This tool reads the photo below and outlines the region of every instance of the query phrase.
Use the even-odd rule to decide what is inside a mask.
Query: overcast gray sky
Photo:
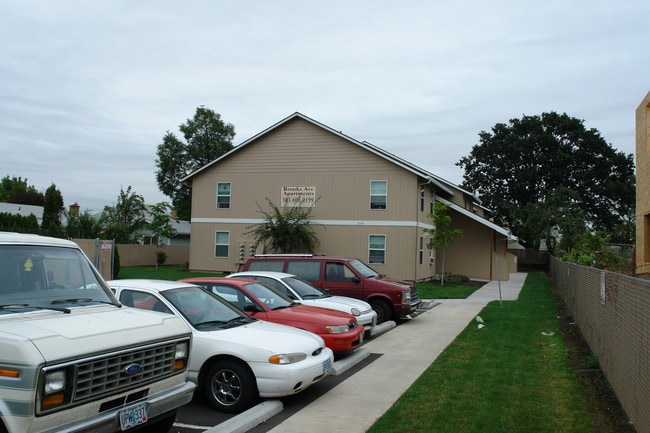
[[[99,211],[115,202],[121,189],[130,186],[149,203],[171,200],[158,191],[155,175],[156,150],[167,130],[182,138],[178,128],[202,105],[218,113],[236,128],[235,146],[296,111],[361,141],[368,141],[455,184],[462,182],[462,170],[454,164],[478,143],[478,133],[513,118],[554,111],[584,120],[587,128],[596,128],[613,147],[626,153],[635,153],[634,111],[650,89],[650,4],[647,0],[447,1],[295,1],[143,0],[139,1],[69,0],[0,0],[0,177],[18,175],[43,192],[53,183],[62,193],[66,207],[77,201],[83,210]]]

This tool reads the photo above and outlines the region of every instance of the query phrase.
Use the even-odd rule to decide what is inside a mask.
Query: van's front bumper
[[[193,382],[184,382],[183,384],[152,396],[150,396],[143,400],[131,402],[101,413],[91,414],[86,418],[82,420],[76,420],[71,423],[53,426],[49,429],[41,430],[36,430],[45,433],[113,433],[121,430],[119,415],[120,411],[133,405],[139,403],[144,403],[148,419],[163,418],[168,413],[173,411],[179,407],[191,402],[196,386]]]

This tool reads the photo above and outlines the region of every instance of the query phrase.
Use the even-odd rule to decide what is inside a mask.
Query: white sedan
[[[342,311],[352,314],[356,318],[358,323],[364,326],[365,331],[371,330],[377,323],[377,314],[367,302],[357,299],[341,296],[334,296],[315,287],[308,282],[295,275],[281,272],[263,271],[248,271],[230,274],[226,277],[231,278],[239,278],[254,279],[267,284],[284,294],[294,301],[307,305],[310,305]]]
[[[213,407],[224,412],[237,413],[252,406],[259,398],[277,397],[295,394],[319,381],[332,372],[333,354],[318,335],[292,327],[252,319],[219,297],[193,284],[158,280],[112,280],[109,285],[123,305],[182,316],[191,327],[193,336],[190,358],[190,368],[189,379],[201,389]]]

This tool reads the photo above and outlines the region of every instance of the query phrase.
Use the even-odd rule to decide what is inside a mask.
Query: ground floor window
[[[215,257],[220,258],[228,258],[229,242],[229,232],[221,232],[217,231],[215,234]]]
[[[386,252],[386,235],[370,235],[369,238],[369,260],[368,258],[370,264],[385,264]]]
[[[423,264],[424,256],[424,238],[422,235],[419,239],[419,264],[421,265]]]

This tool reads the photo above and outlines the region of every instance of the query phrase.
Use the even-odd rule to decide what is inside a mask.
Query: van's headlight
[[[402,292],[402,302],[405,303],[410,303],[411,299],[411,292],[408,290],[406,290]]]
[[[332,334],[337,334],[346,332],[349,328],[348,325],[329,325],[324,327],[327,333]]]
[[[188,363],[189,351],[189,345],[187,341],[176,343],[174,357],[175,355],[174,365],[173,370],[176,372],[185,369]]]
[[[354,316],[359,316],[361,314],[360,310],[359,310],[356,308],[352,308],[351,310],[351,314]]]
[[[43,377],[42,392],[42,397],[40,410],[43,411],[57,407],[67,403],[68,387],[68,375],[66,369],[59,369],[46,372]]]
[[[302,361],[306,359],[307,355],[303,353],[291,353],[287,354],[280,354],[271,356],[268,360],[271,364],[283,365],[284,364],[290,364]]]
[[[57,370],[59,371],[54,371],[45,375],[44,386],[44,395],[50,395],[55,393],[64,391],[66,388],[66,383],[67,383],[65,370]]]

